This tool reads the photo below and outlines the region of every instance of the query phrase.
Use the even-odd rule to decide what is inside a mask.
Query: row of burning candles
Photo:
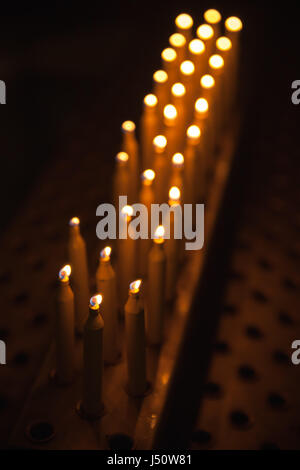
[[[192,39],[193,18],[186,14],[181,14],[174,20],[178,31],[169,38],[171,47],[164,49],[162,55],[163,69],[154,73],[154,92],[145,97],[143,115],[141,121],[141,147],[140,151],[135,135],[135,123],[126,120],[122,125],[123,138],[122,151],[117,154],[114,181],[114,204],[118,208],[119,196],[126,195],[130,204],[138,200],[149,209],[153,203],[169,202],[171,206],[205,199],[210,173],[213,167],[217,141],[232,110],[236,79],[239,33],[242,28],[241,20],[236,17],[229,17],[225,22],[226,36],[221,36],[220,30],[221,14],[215,10],[207,10],[204,15],[206,22],[197,28],[197,39]],[[165,244],[163,225],[156,227],[153,239],[135,240],[130,237],[117,239],[117,277],[111,263],[111,247],[107,246],[101,252],[96,277],[97,291],[101,292],[90,299],[88,311],[89,285],[85,243],[80,232],[80,220],[75,216],[70,222],[70,234],[68,246],[70,264],[60,270],[57,309],[56,348],[57,352],[56,371],[57,382],[66,384],[74,379],[74,331],[83,332],[83,395],[80,412],[88,418],[97,418],[103,413],[102,392],[102,364],[116,364],[120,354],[118,336],[119,310],[125,314],[125,342],[127,369],[127,391],[133,396],[141,396],[147,391],[146,362],[146,332],[149,344],[158,346],[162,342],[165,301],[173,299],[182,241],[171,236]],[[140,293],[142,279],[134,280],[137,273],[147,278],[146,313],[146,329],[143,303]],[[125,204],[118,214],[129,223],[134,211],[132,206]],[[142,186],[139,192],[140,171],[142,167]],[[69,284],[72,266],[72,290]]]

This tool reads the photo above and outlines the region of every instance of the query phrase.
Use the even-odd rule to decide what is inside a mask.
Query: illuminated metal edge
[[[125,390],[126,366],[124,359],[114,366],[105,366],[104,371],[104,395],[105,415],[97,421],[90,422],[83,419],[76,413],[76,406],[81,397],[82,377],[79,371],[73,385],[64,387],[58,386],[48,378],[55,363],[55,353],[54,346],[51,347],[40,373],[32,388],[18,423],[10,439],[10,446],[16,448],[55,449],[109,449],[107,437],[115,433],[123,433],[134,438],[134,449],[150,449],[155,439],[155,432],[164,408],[181,345],[188,322],[189,315],[195,292],[202,274],[206,253],[213,235],[217,217],[222,201],[234,153],[238,126],[232,126],[234,133],[224,137],[222,152],[218,157],[215,170],[205,209],[205,249],[188,253],[178,282],[175,306],[166,312],[165,331],[165,341],[160,349],[147,347],[147,356],[148,378],[151,382],[151,393],[142,398],[130,398]],[[47,442],[40,444],[31,442],[26,436],[26,428],[35,421],[50,422],[54,428],[54,437]],[[81,370],[82,362],[82,340],[76,342],[76,357],[77,371]],[[122,323],[120,337],[124,337],[124,327]]]

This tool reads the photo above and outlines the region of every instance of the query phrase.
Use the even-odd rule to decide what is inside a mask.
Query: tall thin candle
[[[119,294],[121,313],[124,313],[124,306],[127,299],[128,287],[129,283],[136,275],[136,252],[137,250],[136,241],[129,236],[128,229],[128,224],[130,223],[133,212],[133,208],[128,205],[123,207],[119,215],[122,228],[117,247],[118,249],[118,276]]]
[[[142,174],[142,187],[140,193],[140,202],[146,206],[147,210],[147,221],[142,220],[144,215],[146,217],[145,213],[140,215],[141,219],[141,223],[147,222],[148,231],[150,230],[151,216],[151,206],[154,202],[155,197],[154,194],[153,183],[155,179],[155,172],[151,169],[146,169]],[[145,277],[147,273],[148,258],[148,254],[151,247],[151,238],[149,237],[145,239],[140,239],[139,248],[139,272],[142,277]]]
[[[152,148],[152,143],[153,139],[158,133],[159,128],[158,115],[158,102],[157,97],[153,94],[147,94],[144,99],[144,108],[143,115],[141,121],[141,140],[142,146],[143,166],[143,170],[151,166]]]
[[[178,32],[185,36],[185,37],[188,43],[191,39],[191,35],[192,35],[191,31],[193,26],[193,19],[189,14],[185,13],[181,13],[176,17],[175,21],[176,27]]]
[[[170,83],[168,75],[166,71],[162,70],[157,70],[153,75],[154,89],[154,93],[158,100],[157,110],[158,118],[158,128],[161,129],[162,119],[163,107],[167,104],[169,95],[169,83]]]
[[[166,153],[167,147],[167,141],[166,136],[160,135],[155,137],[153,141],[154,157],[154,169],[156,177],[154,185],[155,197],[155,202],[160,203],[165,202],[167,197],[166,192],[166,186],[168,181],[169,175],[169,163],[167,159]]]
[[[132,204],[138,201],[138,197],[139,171],[140,173],[139,163],[138,148],[138,144],[135,135],[135,131],[136,127],[134,122],[130,121],[126,121],[122,123],[123,141],[122,148],[129,156],[130,185],[129,202]]]
[[[176,215],[175,215],[174,211],[181,209],[180,204],[180,200],[181,194],[179,188],[175,187],[170,187],[169,194],[169,205],[173,208],[170,211],[170,232],[169,237],[166,241],[167,271],[166,269],[166,298],[168,301],[172,300],[174,296],[177,277],[180,254],[180,244],[181,240],[179,238],[175,238],[175,219]]]

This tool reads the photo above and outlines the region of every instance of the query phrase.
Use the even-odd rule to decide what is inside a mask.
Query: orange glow
[[[140,279],[136,280],[130,283],[129,289],[131,294],[135,294],[139,292],[140,291],[140,287],[142,283],[142,281],[143,280]]]
[[[175,20],[175,23],[178,28],[186,30],[191,28],[193,25],[193,21],[192,17],[189,14],[183,13],[179,15],[178,15]]]
[[[155,172],[151,169],[146,169],[142,174],[142,178],[144,182],[146,185],[150,185],[153,181],[155,178]]]
[[[179,33],[175,33],[171,35],[169,39],[169,42],[172,47],[182,47],[185,45],[186,41],[185,37],[181,34]]]
[[[221,69],[224,65],[224,61],[221,55],[217,54],[213,54],[209,59],[209,64],[212,68],[217,69]]]
[[[196,125],[192,125],[188,127],[187,132],[187,137],[189,137],[191,139],[198,139],[200,137],[201,133],[200,128]]]
[[[166,137],[162,135],[157,135],[153,140],[153,144],[156,149],[159,150],[163,151],[166,147],[167,143],[167,141]]]
[[[214,30],[213,29],[210,25],[206,24],[203,24],[199,26],[197,30],[197,35],[200,39],[205,40],[211,39],[212,38],[214,34]]]
[[[179,201],[181,196],[180,189],[178,187],[174,186],[172,186],[169,191],[169,199],[172,201]]]
[[[152,108],[156,106],[158,102],[157,97],[153,94],[149,94],[145,96],[144,100],[144,104],[147,106]]]
[[[108,246],[106,247],[102,250],[101,249],[100,255],[101,259],[105,261],[109,261],[110,259],[111,251],[111,247]]]
[[[189,76],[193,74],[195,70],[195,67],[192,61],[188,60],[185,61],[180,64],[180,69],[181,71],[184,75]]]
[[[242,30],[243,26],[242,21],[237,17],[234,16],[227,18],[225,22],[225,26],[228,31],[235,32]]]
[[[220,22],[222,18],[220,12],[215,9],[208,9],[204,14],[204,18],[207,23],[216,24]]]
[[[165,230],[163,226],[164,225],[159,225],[156,229],[154,235],[154,241],[156,244],[160,244],[163,243],[164,239]]]
[[[205,45],[203,41],[199,39],[193,39],[189,44],[189,49],[192,54],[198,55],[202,54],[205,50]]]
[[[172,87],[171,92],[173,96],[180,97],[184,96],[186,92],[185,86],[181,83],[177,82],[179,83],[175,83]]]
[[[119,152],[116,156],[116,160],[119,162],[127,162],[129,158],[129,155],[125,152]]]
[[[232,48],[232,44],[230,39],[225,36],[224,36],[217,38],[216,45],[217,49],[218,49],[221,51],[227,51],[231,49]]]
[[[204,98],[200,98],[196,100],[195,105],[195,110],[200,113],[204,113],[208,111],[209,106],[207,100]]]
[[[92,308],[94,310],[98,310],[103,298],[101,294],[96,294],[90,298],[90,308]]]
[[[177,153],[173,155],[172,160],[172,164],[176,166],[182,166],[184,162],[184,158],[182,154],[181,153]]]
[[[157,70],[153,75],[153,80],[158,83],[166,83],[168,79],[168,73],[163,70]]]
[[[71,273],[71,266],[69,265],[65,265],[59,272],[59,279],[64,282],[67,282]]]
[[[176,60],[177,55],[176,51],[172,48],[167,48],[163,50],[161,54],[162,59],[167,62],[172,62]]]
[[[80,223],[80,219],[78,217],[74,217],[69,221],[69,225],[72,226],[78,226]]]
[[[121,211],[122,214],[128,216],[126,217],[131,217],[133,214],[133,210],[132,206],[128,205],[127,205],[123,207]]]
[[[134,132],[136,127],[134,122],[129,120],[122,122],[122,127],[123,131],[128,132]]]
[[[202,87],[207,89],[211,88],[215,85],[215,81],[213,77],[211,75],[207,74],[205,75],[203,75],[200,80],[200,83]]]
[[[165,106],[164,109],[163,113],[165,118],[171,120],[175,120],[177,116],[177,111],[175,106],[170,104],[169,104]]]

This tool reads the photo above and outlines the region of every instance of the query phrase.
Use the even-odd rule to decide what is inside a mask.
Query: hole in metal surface
[[[269,262],[269,261],[264,258],[260,258],[258,261],[258,266],[267,271],[268,271],[272,270],[272,266]]]
[[[223,395],[222,386],[215,382],[208,382],[204,387],[204,392],[205,396],[211,398],[216,399],[220,398]]]
[[[15,355],[12,361],[15,366],[22,366],[26,365],[29,361],[29,356],[26,352],[22,351],[21,351]]]
[[[110,450],[131,450],[133,447],[134,442],[132,438],[129,435],[121,433],[116,433],[106,437],[108,438],[107,439]]]
[[[230,420],[233,426],[238,427],[236,428],[246,429],[250,424],[250,420],[248,416],[244,411],[240,410],[235,410],[230,413]]]
[[[230,352],[230,348],[228,344],[224,341],[219,341],[215,343],[215,351],[218,353],[222,354],[226,354]]]
[[[272,355],[274,361],[281,364],[290,364],[290,357],[284,352],[280,350],[275,350]]]
[[[245,381],[249,381],[249,382],[257,380],[258,377],[255,371],[250,365],[244,364],[238,368],[238,374],[239,378]]]
[[[54,428],[52,424],[46,421],[37,421],[28,425],[26,432],[27,437],[33,442],[36,443],[45,443],[49,441],[53,438],[54,434]]]
[[[268,404],[275,410],[281,410],[285,408],[286,406],[286,401],[280,394],[276,393],[272,392],[274,393],[270,393],[267,398]]]
[[[224,314],[229,315],[235,315],[237,313],[237,309],[235,305],[230,304],[226,304],[223,306],[223,310]]]
[[[24,291],[25,292],[22,292],[16,295],[14,300],[16,301],[14,302],[18,304],[27,302],[29,298],[29,294],[28,293]]]
[[[281,311],[280,313],[279,311],[278,318],[279,322],[284,325],[287,326],[293,325],[294,322],[292,318],[285,312]]]
[[[252,293],[252,298],[258,302],[262,303],[266,303],[268,300],[264,293],[259,290],[254,290]]]
[[[210,432],[206,431],[202,429],[198,429],[192,433],[192,438],[191,436],[192,441],[200,445],[207,444],[210,442],[212,437]]]
[[[257,339],[261,339],[263,337],[263,333],[262,332],[257,326],[253,325],[248,325],[247,327],[246,325],[245,333],[249,338],[257,340]]]

